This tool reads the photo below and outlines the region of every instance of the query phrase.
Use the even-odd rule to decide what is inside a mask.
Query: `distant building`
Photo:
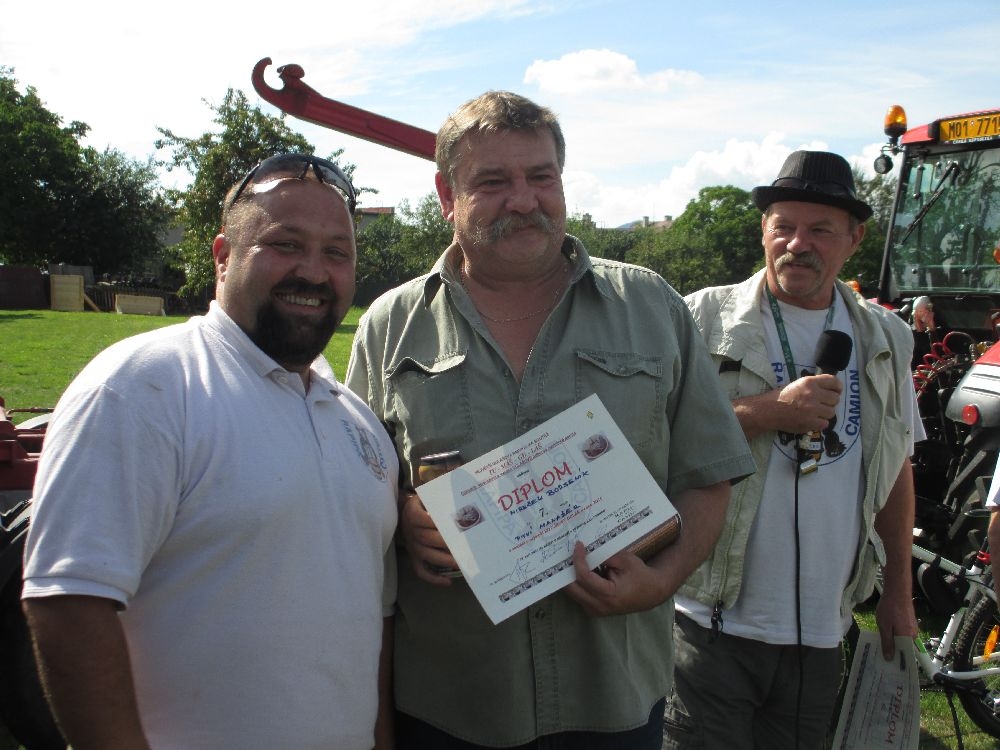
[[[394,216],[395,211],[395,207],[359,207],[357,210],[358,221],[356,227],[357,231],[363,230],[370,224],[377,219],[383,216]]]
[[[643,228],[652,228],[658,230],[665,230],[670,228],[674,222],[672,215],[665,215],[663,221],[650,221],[650,216],[645,216],[640,220],[631,222],[624,225],[620,228],[628,230],[633,230]]]

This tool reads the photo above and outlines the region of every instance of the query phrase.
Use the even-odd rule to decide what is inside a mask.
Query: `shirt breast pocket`
[[[576,400],[596,393],[634,448],[639,448],[653,440],[659,425],[664,423],[667,390],[664,380],[664,366],[662,357],[618,352],[578,349],[577,354],[575,380]]]
[[[471,440],[474,428],[466,369],[463,365],[466,356],[464,352],[428,362],[422,362],[409,357],[404,358],[387,373],[387,383],[391,390],[397,426],[397,442],[401,434],[404,441],[400,447],[408,459],[444,450],[453,450]]]

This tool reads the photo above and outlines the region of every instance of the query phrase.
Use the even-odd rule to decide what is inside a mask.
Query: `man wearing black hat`
[[[842,677],[841,643],[856,604],[871,595],[878,563],[885,565],[885,585],[876,613],[885,658],[893,658],[895,636],[915,636],[916,624],[911,603],[910,551],[914,500],[910,456],[915,441],[923,438],[909,367],[913,342],[908,326],[891,312],[869,303],[836,278],[844,263],[858,249],[873,209],[857,198],[849,163],[834,153],[798,151],[789,156],[773,185],[755,188],[751,196],[761,210],[765,268],[741,284],[705,289],[686,298],[757,460],[758,474],[734,487],[726,524],[712,554],[683,585],[677,598],[675,689],[665,713],[665,748],[821,748]]]

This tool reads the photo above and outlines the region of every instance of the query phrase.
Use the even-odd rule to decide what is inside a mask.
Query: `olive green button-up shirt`
[[[371,306],[359,324],[346,380],[393,432],[405,479],[414,476],[421,455],[456,449],[469,460],[511,440],[586,397],[596,392],[649,470],[668,495],[752,474],[755,467],[731,406],[719,389],[715,369],[683,299],[660,277],[647,269],[589,257],[579,241],[568,236],[563,250],[574,265],[569,287],[541,328],[519,384],[453,270],[462,251],[454,245],[441,256],[430,273],[385,294]],[[395,654],[395,695],[397,708],[470,742],[500,747],[522,744],[544,734],[573,730],[623,731],[646,723],[652,705],[670,690],[672,667],[672,600],[644,613],[594,618],[560,592],[493,626],[464,581],[443,589],[418,580],[405,550],[400,551]]]

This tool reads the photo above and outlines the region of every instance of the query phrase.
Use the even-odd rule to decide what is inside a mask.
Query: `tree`
[[[31,86],[21,95],[9,69],[0,68],[0,201],[0,215],[4,231],[0,237],[0,261],[44,266],[50,261],[92,266],[97,272],[133,271],[147,256],[158,256],[163,248],[160,238],[170,218],[152,163],[134,162],[118,151],[81,148],[78,140],[86,135],[89,127],[78,121],[63,128],[61,118],[47,109]]]
[[[177,248],[178,260],[183,266],[187,279],[184,292],[190,294],[200,293],[213,285],[214,277],[211,249],[212,242],[219,230],[223,199],[228,189],[264,158],[280,153],[293,152],[312,154],[315,149],[302,135],[291,130],[284,122],[284,116],[267,115],[255,106],[251,107],[243,92],[230,88],[218,107],[205,102],[216,113],[213,122],[222,127],[219,132],[207,132],[196,138],[183,137],[166,128],[157,128],[163,137],[155,141],[155,148],[172,150],[169,161],[164,162],[168,169],[184,168],[195,178],[186,190],[173,192],[173,196],[180,206],[179,217],[185,228],[184,238]],[[342,165],[345,173],[351,176],[353,165]],[[343,152],[339,150],[330,157],[335,160]]]
[[[663,230],[644,228],[634,230],[635,243],[625,259],[629,262],[649,268],[662,276],[682,295],[709,286],[720,284],[726,273],[723,256],[713,253],[706,253],[703,248],[703,238],[690,235],[683,227],[677,232],[674,227]]]
[[[668,231],[672,237],[671,246],[678,252],[683,252],[687,257],[675,261],[689,267],[689,260],[696,260],[692,270],[700,263],[712,270],[713,277],[704,285],[717,285],[740,282],[750,275],[763,264],[763,252],[761,244],[760,211],[753,203],[749,192],[733,186],[702,187],[696,199],[690,202]],[[704,272],[696,275],[704,279]]]
[[[404,230],[400,249],[403,256],[406,278],[411,278],[427,272],[440,255],[452,242],[454,235],[454,226],[444,218],[437,193],[429,193],[422,198],[414,209],[405,199],[398,209],[404,225]]]
[[[858,197],[869,204],[874,210],[873,217],[867,221],[865,236],[860,246],[853,256],[847,260],[840,275],[844,279],[860,279],[866,294],[874,294],[880,277],[880,272],[891,213],[895,197],[896,181],[892,175],[876,175],[869,179],[862,170],[854,168],[853,172]]]
[[[760,241],[760,211],[753,204],[747,191],[731,186],[716,186],[700,189],[697,198],[689,202],[685,210],[668,229],[660,230],[646,228],[634,231],[635,243],[627,252],[626,260],[649,268],[660,274],[681,294],[687,294],[705,287],[742,281],[761,265],[763,257]]]
[[[356,272],[357,287],[355,303],[365,304],[382,292],[396,285],[402,278],[404,263],[400,250],[403,234],[403,224],[396,215],[387,214],[378,217],[357,234],[357,252],[358,256]]]
[[[628,253],[636,243],[637,234],[633,231],[614,228],[598,228],[589,215],[575,215],[567,218],[566,227],[567,232],[581,240],[590,256],[623,261]]]
[[[667,278],[666,270],[668,265],[666,245],[667,230],[657,231],[647,227],[638,227],[629,231],[632,236],[632,244],[624,260],[627,262],[647,268]]]
[[[78,139],[86,134],[88,127],[83,123],[75,121],[63,128],[61,118],[46,108],[34,88],[29,86],[24,94],[20,93],[10,68],[0,67],[0,155],[0,217],[4,230],[0,235],[0,258],[3,262],[42,265],[49,259],[58,258],[65,243],[67,228],[73,225],[71,211],[77,186],[82,178]]]
[[[381,216],[358,233],[358,265],[357,269],[358,289],[355,301],[364,305],[383,291],[429,271],[436,259],[452,242],[454,227],[442,215],[437,195],[431,192],[419,201],[415,209],[406,200],[402,201],[396,215]]]
[[[123,272],[143,274],[147,271],[144,266],[162,261],[164,248],[162,239],[173,218],[173,212],[161,190],[153,161],[149,159],[144,163],[133,160],[116,150],[110,149],[100,152],[90,147],[82,150],[83,178],[76,198],[74,231],[77,241],[64,247],[59,259],[72,264],[93,266],[97,271],[110,273]],[[155,273],[159,268],[149,269]]]

